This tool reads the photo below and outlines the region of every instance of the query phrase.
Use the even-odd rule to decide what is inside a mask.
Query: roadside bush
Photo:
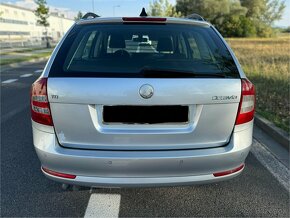
[[[244,16],[238,16],[240,17],[232,16],[228,16],[225,20],[223,24],[218,27],[219,30],[224,36],[229,37],[253,37],[257,36],[257,31],[254,22]]]

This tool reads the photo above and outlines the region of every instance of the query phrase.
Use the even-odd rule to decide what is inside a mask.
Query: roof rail
[[[203,17],[198,14],[194,13],[192,14],[191,14],[186,17],[187,19],[191,19],[201,21],[206,21]]]
[[[91,12],[89,12],[85,14],[82,18],[83,19],[94,18],[101,17],[96,14]]]

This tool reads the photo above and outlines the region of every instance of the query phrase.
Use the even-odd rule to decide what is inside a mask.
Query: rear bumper
[[[53,128],[49,129],[33,122],[33,131],[34,145],[42,166],[51,170],[64,173],[76,175],[76,179],[67,179],[54,176],[43,171],[44,174],[51,179],[60,182],[85,186],[106,187],[130,187],[161,186],[173,186],[178,185],[201,184],[226,180],[234,177],[238,175],[242,172],[243,168],[237,172],[225,176],[215,177],[213,173],[234,169],[244,163],[250,149],[252,142],[253,121],[236,127],[230,142],[227,146],[216,148],[189,150],[167,151],[103,151],[91,150],[69,149],[61,147],[57,141]]]
[[[143,177],[145,178],[139,177],[134,178],[128,177],[120,177],[116,178],[110,177],[83,176],[78,176],[74,179],[69,179],[61,178],[51,175],[47,173],[42,170],[46,177],[58,182],[76,185],[94,187],[103,187],[107,188],[122,187],[154,187],[173,186],[188,185],[199,184],[203,184],[217,182],[227,180],[235,177],[239,175],[243,170],[244,168],[235,173],[226,176],[220,177],[214,177],[213,174],[203,175],[198,175],[178,177]]]

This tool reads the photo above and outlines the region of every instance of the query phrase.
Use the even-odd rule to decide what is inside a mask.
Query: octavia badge
[[[154,92],[154,90],[152,86],[148,84],[145,84],[144,86],[143,84],[139,90],[139,93],[142,98],[147,99],[151,98],[153,96]]]

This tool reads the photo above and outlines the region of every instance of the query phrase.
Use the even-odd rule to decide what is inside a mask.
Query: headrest
[[[157,51],[162,52],[173,52],[173,43],[171,38],[169,37],[162,37],[158,39],[157,50]]]
[[[112,34],[110,37],[109,48],[124,48],[126,47],[125,43],[125,39],[124,39],[123,35],[116,33]]]

